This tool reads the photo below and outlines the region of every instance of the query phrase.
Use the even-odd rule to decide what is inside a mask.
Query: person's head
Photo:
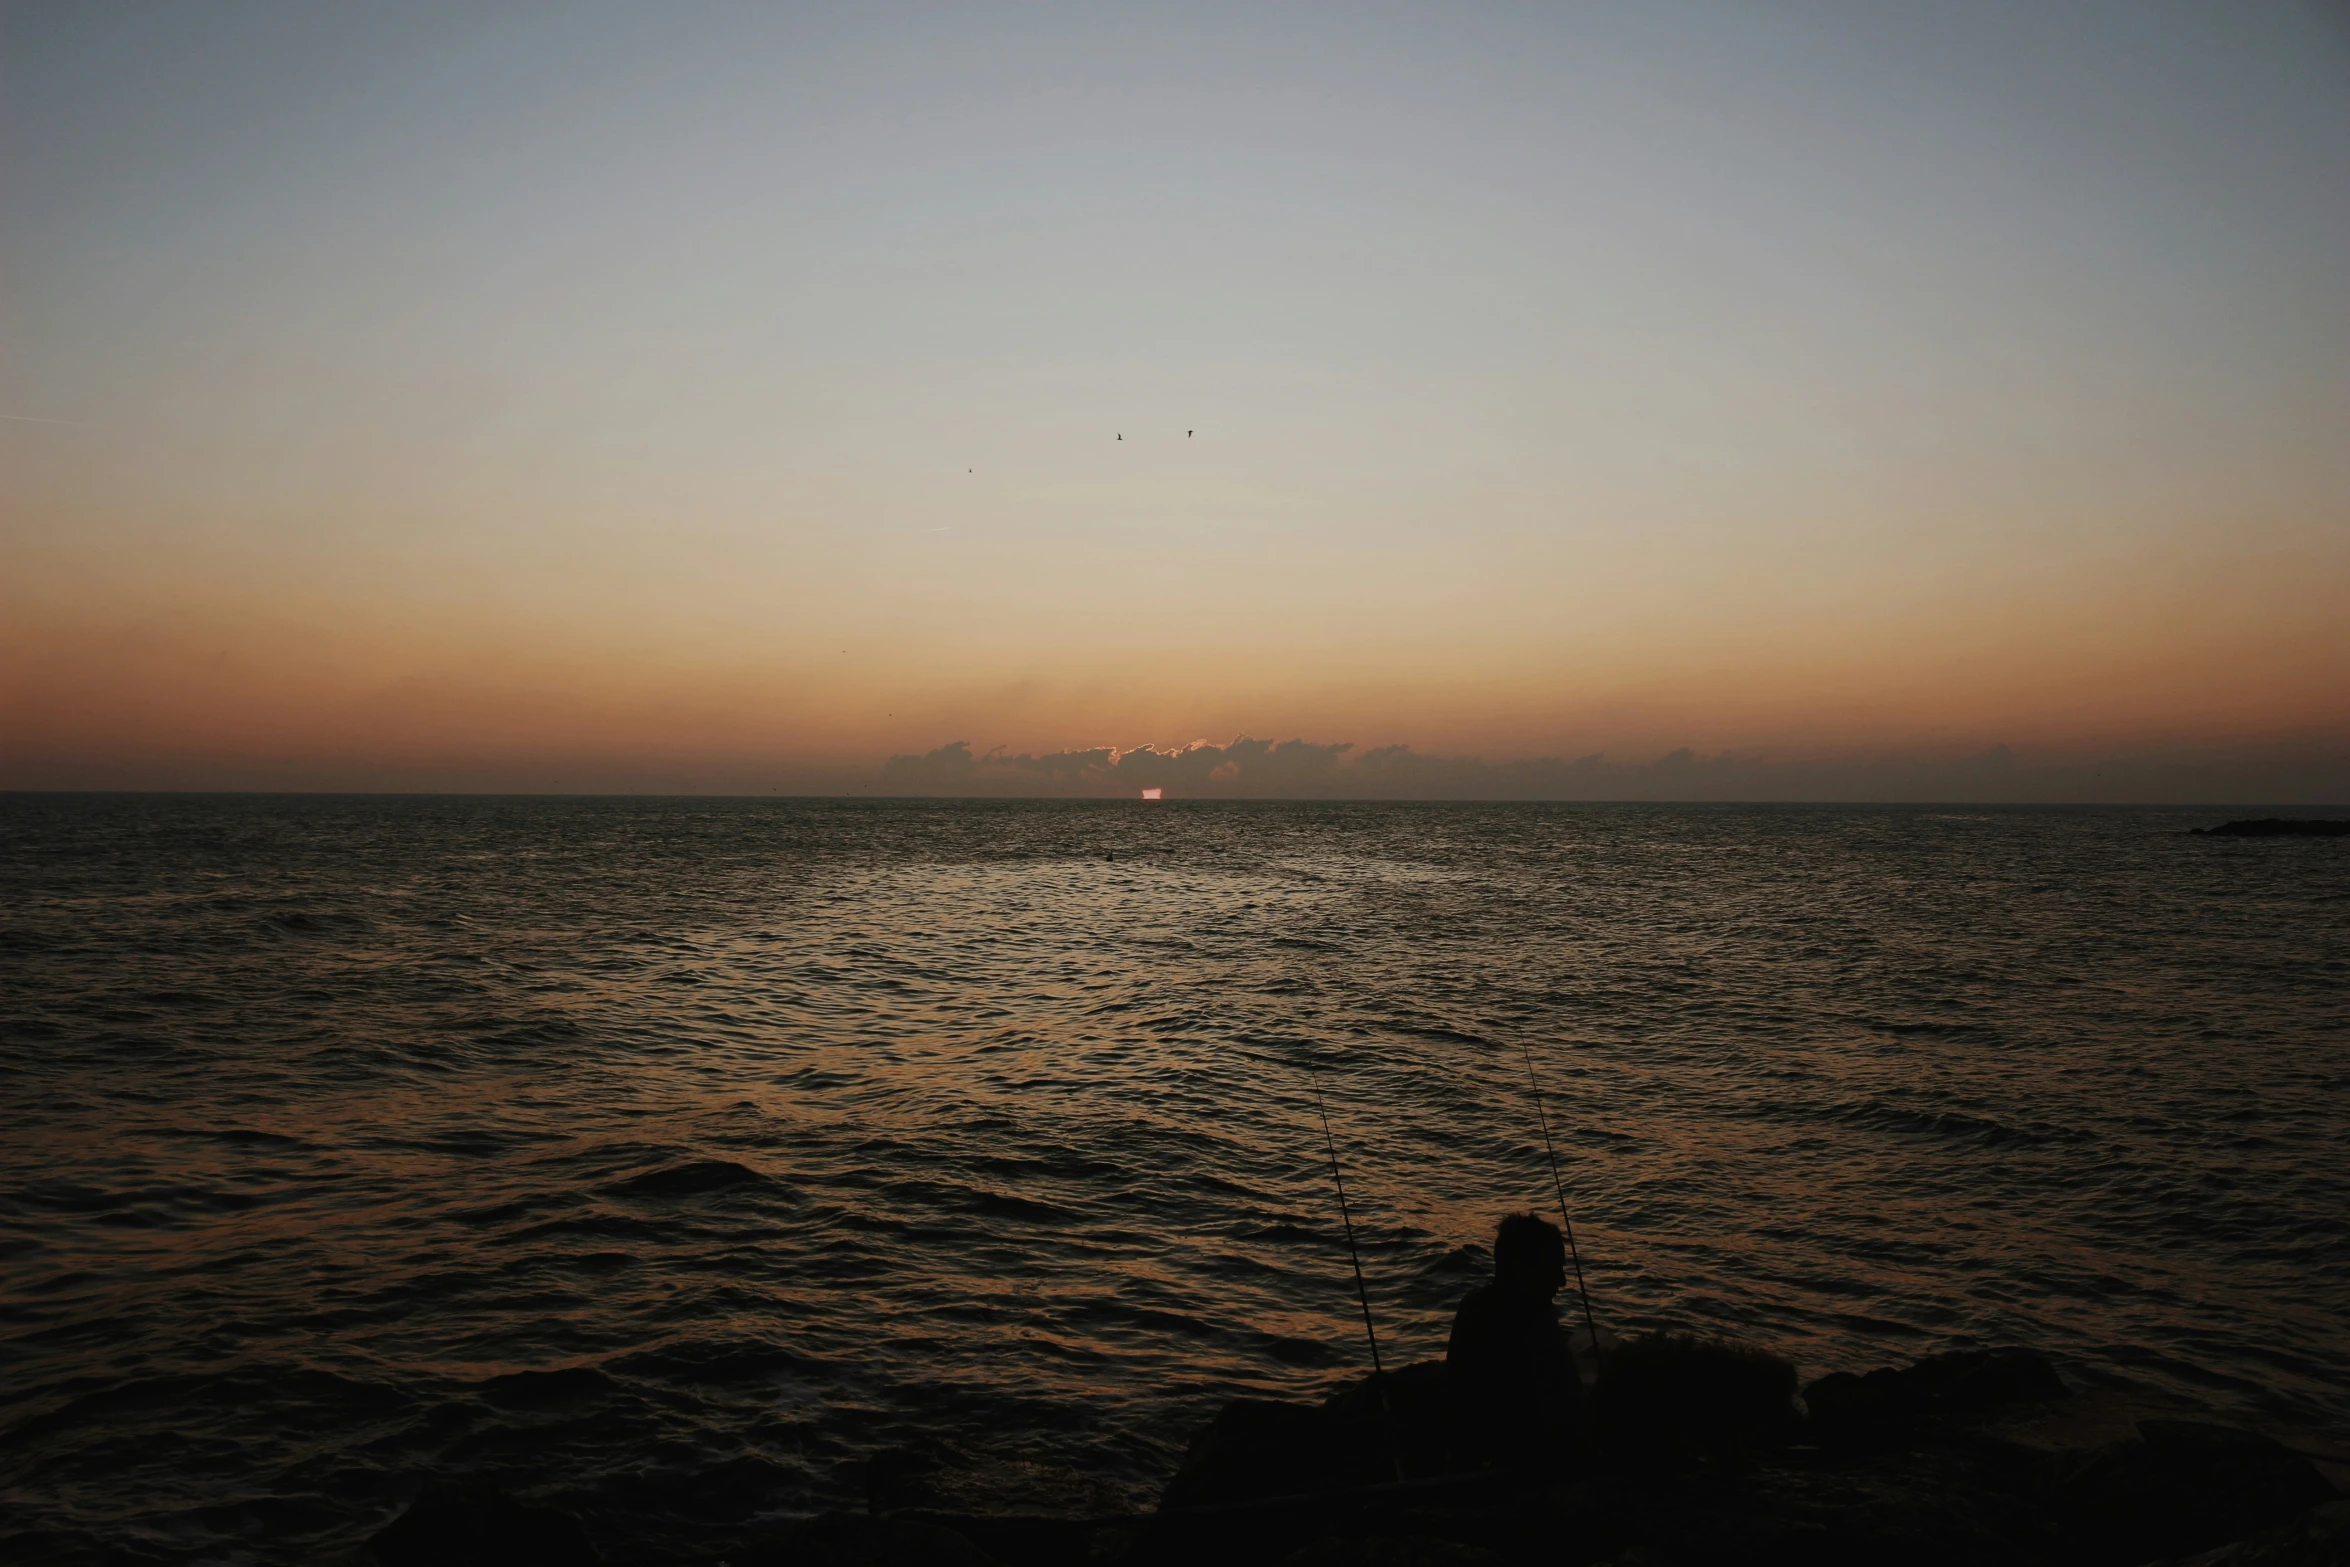
[[[1505,1216],[1497,1228],[1494,1247],[1495,1283],[1503,1288],[1538,1293],[1547,1300],[1563,1287],[1566,1275],[1565,1244],[1558,1228],[1528,1212]]]

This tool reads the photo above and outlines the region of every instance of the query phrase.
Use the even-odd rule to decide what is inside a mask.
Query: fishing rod
[[[1529,1045],[1522,1037],[1521,1045],[1534,1103],[1555,1188],[1569,1256],[1572,1262],[1580,1301],[1590,1335],[1594,1360],[1601,1354],[1599,1336],[1575,1241],[1560,1169],[1543,1105],[1541,1092]]]
[[[1390,1461],[1399,1483],[1403,1478],[1401,1461],[1396,1441],[1382,1363],[1365,1282],[1346,1198],[1335,1142],[1319,1083],[1318,1068],[1309,1067],[1311,1085],[1323,1128],[1346,1241],[1374,1369],[1374,1385],[1377,1390],[1382,1420],[1390,1451]]]

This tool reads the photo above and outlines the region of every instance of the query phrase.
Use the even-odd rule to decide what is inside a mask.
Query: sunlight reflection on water
[[[2178,812],[1798,808],[24,798],[9,806],[9,1084],[22,1128],[0,1153],[11,1422],[0,1457],[26,1536],[158,1559],[206,1547],[285,1559],[351,1543],[423,1475],[459,1468],[546,1486],[610,1534],[734,1541],[751,1520],[841,1495],[848,1462],[882,1444],[941,1438],[1133,1501],[1148,1498],[1202,1408],[1237,1391],[1306,1395],[1356,1371],[1358,1337],[1304,1066],[1321,1065],[1383,1334],[1403,1359],[1434,1354],[1499,1211],[1550,1202],[1518,1049],[1531,1045],[1546,1081],[1599,1313],[1619,1328],[1679,1322],[1762,1337],[1819,1373],[1976,1341],[2038,1344],[2080,1378],[2137,1379],[2293,1420],[2350,1425],[2345,933],[2350,857],[2338,843],[2187,840]]]

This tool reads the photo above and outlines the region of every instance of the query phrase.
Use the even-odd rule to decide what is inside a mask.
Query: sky
[[[2317,0],[1227,5],[63,2],[0,10],[0,787],[728,792],[1241,793],[2350,802],[2350,8]]]

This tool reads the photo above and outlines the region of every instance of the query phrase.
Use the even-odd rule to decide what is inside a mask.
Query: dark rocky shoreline
[[[1671,1345],[1636,1375],[1601,1376],[1587,1449],[1571,1462],[1539,1471],[1463,1470],[1449,1445],[1441,1365],[1427,1362],[1389,1375],[1386,1416],[1369,1378],[1319,1404],[1235,1400],[1199,1431],[1155,1513],[1095,1515],[1001,1508],[944,1452],[887,1454],[870,1466],[868,1511],[803,1520],[726,1567],[1405,1567],[1730,1567],[1734,1564],[2122,1567],[2191,1562],[2197,1567],[2350,1567],[2350,1450],[2304,1434],[2259,1432],[2146,1397],[2068,1388],[2045,1358],[2023,1349],[1963,1352],[1809,1383],[1799,1402],[1754,1373],[1769,1356],[1674,1356]],[[582,1565],[598,1559],[576,1520],[486,1491],[447,1487],[429,1491],[358,1553],[359,1567]]]

